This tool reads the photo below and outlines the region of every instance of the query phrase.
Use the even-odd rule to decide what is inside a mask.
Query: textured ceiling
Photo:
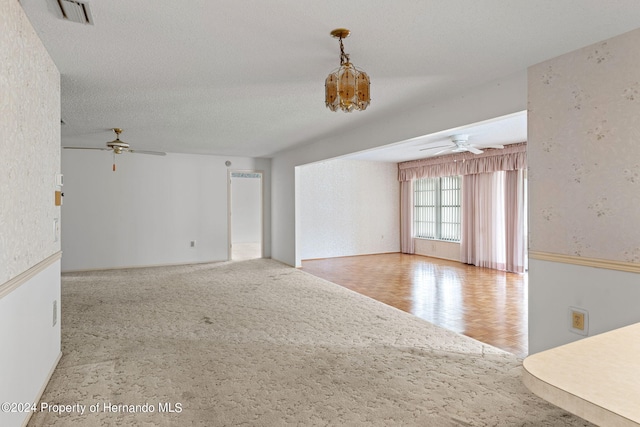
[[[466,135],[470,146],[480,149],[487,147],[517,143],[527,141],[527,123],[526,112],[520,112],[509,115],[452,129],[448,129],[432,134],[420,136],[381,147],[350,155],[351,159],[392,162],[396,163],[439,155],[452,154],[455,147],[451,137],[455,135]]]
[[[136,149],[262,157],[323,137],[339,134],[346,127],[358,127],[387,118],[426,99],[438,99],[519,71],[550,58],[636,28],[640,20],[640,3],[636,0],[446,0],[406,0],[390,2],[363,0],[313,0],[245,1],[198,0],[187,1],[145,0],[87,0],[95,25],[83,25],[58,19],[54,0],[21,0],[22,5],[62,75],[62,141],[65,146],[101,147],[114,136],[109,128],[124,127],[123,139]],[[350,113],[330,112],[324,105],[324,79],[339,63],[339,43],[328,35],[336,27],[348,27],[353,33],[344,43],[353,63],[371,76],[372,103],[367,111]]]

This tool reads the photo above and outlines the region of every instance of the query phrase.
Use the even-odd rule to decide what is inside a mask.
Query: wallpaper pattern
[[[528,143],[530,205],[530,250],[583,257],[640,263],[640,227],[637,222],[640,217],[640,72],[640,29],[628,33],[536,65],[529,69]]]
[[[398,252],[400,243],[399,226],[400,217],[399,208],[400,189],[397,179],[397,167],[395,163],[391,163],[345,159],[334,159],[300,167],[296,184],[296,195],[299,243],[298,249],[301,259],[309,259],[391,252]]]
[[[60,208],[54,206],[55,175],[60,169],[60,77],[57,69],[34,31],[17,1],[0,0],[0,168],[2,175],[0,183],[0,285],[4,283],[60,250],[60,242],[54,242],[53,218],[60,218]]]

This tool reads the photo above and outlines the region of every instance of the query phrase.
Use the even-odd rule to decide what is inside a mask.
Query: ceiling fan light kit
[[[349,55],[344,52],[344,48],[342,40],[350,35],[350,30],[343,28],[339,28],[334,30],[330,33],[332,37],[339,39],[340,49],[340,67],[329,74],[325,81],[325,103],[326,107],[333,111],[341,110],[345,112],[350,112],[354,110],[364,110],[370,105],[370,81],[369,77],[365,72],[358,69],[349,61]]]
[[[458,153],[467,151],[471,152],[475,154],[480,154],[484,152],[479,149],[474,147],[468,142],[469,138],[469,135],[463,134],[457,134],[451,136],[451,140],[455,145],[457,147],[452,150],[454,153]]]
[[[129,149],[129,144],[120,140],[119,138],[121,133],[122,133],[122,129],[118,128],[113,128],[113,130],[116,134],[116,139],[107,143],[107,147],[111,148],[114,152],[116,154],[120,154],[124,151]]]

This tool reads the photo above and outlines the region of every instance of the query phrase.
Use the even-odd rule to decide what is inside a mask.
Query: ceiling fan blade
[[[441,145],[430,147],[426,147],[419,150],[419,151],[423,151],[435,149],[446,147],[450,147],[452,145],[448,144],[446,145]]]
[[[500,149],[504,149],[504,145],[491,145],[489,146],[485,146],[482,148],[489,148]]]
[[[466,150],[472,152],[474,154],[479,154],[483,153],[483,151],[474,147],[467,147]]]
[[[444,153],[448,151],[451,151],[451,147],[449,147],[443,150],[441,150],[433,154],[433,156],[436,156],[442,153]]]
[[[61,147],[64,149],[73,149],[92,150],[96,150],[111,151],[111,149],[109,148],[105,148],[87,147]]]
[[[131,153],[142,154],[157,155],[161,156],[165,156],[167,154],[164,152],[152,151],[140,150],[136,150],[130,149],[127,151]]]
[[[420,151],[431,150],[435,150],[436,148],[449,147],[451,146],[451,144],[448,144],[444,145],[437,145],[433,147],[429,147],[421,148]]]

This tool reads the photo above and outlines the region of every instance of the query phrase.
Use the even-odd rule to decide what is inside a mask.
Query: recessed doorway
[[[230,171],[229,192],[230,197],[229,210],[230,235],[229,248],[230,259],[234,261],[262,258],[263,254],[263,213],[262,209],[263,203],[263,173],[259,171]]]

